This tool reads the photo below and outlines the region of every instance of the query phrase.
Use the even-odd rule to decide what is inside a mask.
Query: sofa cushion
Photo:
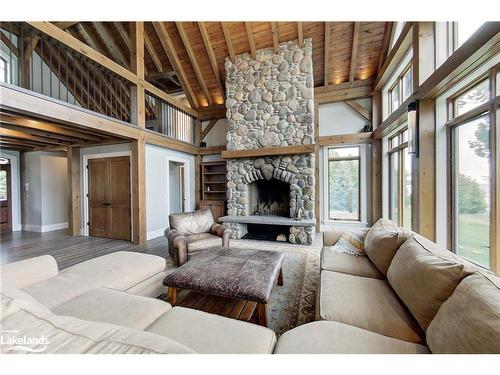
[[[57,263],[53,257],[49,255],[45,255],[2,265],[0,268],[1,281],[3,285],[7,284],[17,288],[23,288],[35,283],[43,281],[58,275],[59,272]]]
[[[323,245],[326,246],[333,246],[338,240],[341,236],[343,232],[344,231],[335,230],[333,231],[327,231],[323,232]]]
[[[331,321],[318,321],[299,326],[283,334],[278,341],[275,352],[277,354],[420,354],[429,353],[429,349],[426,346],[392,338],[349,325]]]
[[[171,228],[179,231],[187,235],[205,233],[210,232],[210,229],[214,221],[212,213],[210,209],[196,210],[198,211],[184,213],[174,214],[169,215],[169,220]]]
[[[175,307],[166,314],[161,317],[147,329],[147,331],[166,336],[187,346],[199,353],[209,354],[214,353],[237,354],[263,354],[272,353],[276,342],[276,338],[274,332],[268,328],[191,309]]]
[[[365,240],[365,250],[368,256],[380,271],[385,275],[394,256],[400,245],[409,237],[410,233],[405,231],[393,222],[382,218],[377,221],[368,231]]]
[[[171,309],[171,305],[158,299],[138,296],[128,293],[105,288],[98,288],[85,293],[56,307],[52,310],[55,314],[72,316],[80,319],[92,321],[113,324],[143,330],[151,324],[163,314]]]
[[[329,271],[322,271],[321,276],[318,309],[319,319],[335,321],[355,326],[387,336],[415,343],[422,343],[424,336],[418,324],[414,319],[386,281],[382,280]]]
[[[496,354],[500,353],[500,278],[490,275],[482,274],[478,272],[463,279],[458,285],[451,296],[443,303],[427,329],[427,341],[432,353],[487,353]]]
[[[429,251],[414,239],[410,238],[399,248],[392,261],[388,270],[387,279],[397,294],[408,308],[425,331],[441,305],[452,293],[464,275],[462,264],[456,263]]]
[[[331,247],[323,247],[321,254],[321,269],[326,270],[333,271],[355,275],[382,279],[384,276],[375,266],[368,257],[362,256],[355,256],[343,253],[338,253]]]
[[[55,307],[92,289],[100,287],[106,287],[119,290],[127,290],[137,285],[155,275],[164,271],[166,267],[166,262],[164,258],[154,255],[123,251],[119,251],[101,256],[75,265],[60,272],[58,276],[49,279],[29,286],[23,289],[50,308]]]
[[[124,354],[155,353],[194,353],[191,349],[166,337],[145,332],[109,324],[90,322],[67,316],[60,316],[53,314],[33,299],[27,298],[18,292],[13,294],[8,288],[3,288],[0,294],[1,310],[1,328],[3,332],[2,337],[5,342],[12,339],[24,336],[39,340],[35,344],[14,348],[8,345],[0,345],[1,353],[33,353],[75,354],[94,353],[107,354],[120,353]]]
[[[200,234],[196,234],[187,236],[187,241],[188,253],[204,250],[215,247],[222,247],[222,238],[209,233],[202,233]]]

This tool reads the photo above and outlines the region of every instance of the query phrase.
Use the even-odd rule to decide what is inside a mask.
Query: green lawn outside
[[[467,258],[476,263],[485,267],[489,267],[489,258],[490,254],[489,249],[489,216],[485,214],[460,214],[459,218],[458,239],[458,254]]]

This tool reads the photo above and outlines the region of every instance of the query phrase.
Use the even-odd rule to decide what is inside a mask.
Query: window
[[[352,147],[337,147],[328,149],[328,178],[329,194],[328,205],[329,219],[334,220],[345,220],[360,221],[360,146]]]
[[[483,23],[484,22],[472,21],[468,21],[464,22],[436,22],[436,67],[438,67],[442,64],[463,44],[474,34]]]
[[[408,229],[412,229],[412,160],[411,156],[408,152],[408,129],[403,129],[389,139],[389,215],[391,220]]]
[[[452,165],[453,180],[452,185],[452,223],[453,245],[455,252],[485,267],[489,267],[489,256],[490,240],[489,236],[490,218],[490,158],[489,139],[490,127],[488,114],[463,123],[452,128],[452,150],[453,154]]]
[[[409,65],[398,78],[394,84],[389,91],[389,113],[394,112],[411,94],[413,90],[412,74],[413,74],[411,65]]]
[[[8,70],[8,65],[6,60],[2,57],[0,57],[0,81],[6,83],[8,83],[8,75],[9,77]]]
[[[453,109],[452,113],[453,117],[456,117],[462,115],[471,110],[481,105],[488,102],[490,98],[489,83],[489,79],[482,80],[483,81],[455,97],[456,98],[452,101],[453,105]]]
[[[451,168],[451,196],[450,215],[452,247],[454,252],[484,267],[490,267],[490,251],[491,195],[492,190],[490,136],[491,132],[490,119],[490,109],[488,105],[482,112],[479,106],[490,101],[489,79],[485,79],[468,87],[449,99],[449,128],[451,152],[450,164]]]

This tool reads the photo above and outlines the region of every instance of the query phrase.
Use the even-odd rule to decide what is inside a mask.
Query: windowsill
[[[323,225],[334,225],[345,226],[364,227],[368,227],[369,225],[367,222],[363,221],[359,221],[339,220],[322,220],[321,223]]]

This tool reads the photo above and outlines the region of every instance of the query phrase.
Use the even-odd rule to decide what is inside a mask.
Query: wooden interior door
[[[12,214],[11,181],[11,168],[10,164],[0,164],[1,183],[5,185],[5,194],[2,194],[2,198],[0,201],[0,232],[10,232],[12,229]]]
[[[131,202],[130,179],[130,160],[127,155],[126,157],[115,157],[89,160],[88,168],[89,192],[89,234],[93,236],[116,239],[131,240]]]

